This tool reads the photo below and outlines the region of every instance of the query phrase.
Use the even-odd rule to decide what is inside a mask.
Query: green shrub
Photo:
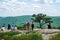
[[[54,29],[58,29],[56,27],[52,27]]]
[[[6,36],[13,36],[21,33],[17,31],[11,31],[9,32],[4,32],[0,33],[0,38],[4,38]]]
[[[22,34],[21,36],[13,37],[12,40],[43,40],[42,35],[36,33],[33,33],[29,34]]]
[[[23,27],[17,27],[18,30],[25,30],[27,28]]]
[[[22,34],[18,36],[7,36],[9,35],[4,36],[4,40],[43,40],[42,35],[34,31],[34,32],[27,34]]]
[[[5,35],[3,39],[6,40],[12,40],[12,37],[14,36],[11,36]]]
[[[58,34],[49,39],[50,40],[60,40],[60,34]]]
[[[51,27],[54,29],[60,29],[60,26],[55,26],[57,27]]]
[[[58,29],[60,29],[60,26],[58,26]]]
[[[23,22],[22,26],[17,26],[17,29],[20,30],[26,30],[26,24],[24,23]]]

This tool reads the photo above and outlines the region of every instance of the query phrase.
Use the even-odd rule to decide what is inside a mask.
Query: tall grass
[[[38,34],[23,34],[19,36],[12,36],[14,37],[9,36],[5,37],[5,40],[6,40],[10,39],[8,40],[43,40],[42,36]],[[8,39],[7,39],[7,38],[8,38]]]
[[[9,35],[4,36],[4,40],[43,40],[42,35],[36,32],[31,32],[31,33],[18,35],[19,36],[9,36],[11,35],[7,36]]]
[[[58,34],[49,39],[50,40],[60,40],[60,34]]]
[[[0,39],[5,37],[6,36],[13,36],[21,33],[17,31],[11,31],[9,32],[4,32],[0,33]]]

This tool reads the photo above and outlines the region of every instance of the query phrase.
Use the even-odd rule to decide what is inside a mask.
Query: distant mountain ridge
[[[22,25],[22,24],[27,22],[28,19],[31,23],[32,19],[31,21],[31,15],[23,15],[25,16],[21,16],[11,17],[4,17],[6,18],[0,17],[0,28],[3,24],[8,25],[6,24],[15,25]],[[51,17],[53,21],[52,26],[60,26],[60,17],[56,16],[52,17],[53,16],[48,16]]]

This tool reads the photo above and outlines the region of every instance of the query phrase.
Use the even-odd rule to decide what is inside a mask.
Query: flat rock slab
[[[60,33],[60,30],[58,29],[34,29],[37,30],[41,33],[44,40],[50,40],[48,39],[55,35],[59,33]]]
[[[43,34],[47,34],[56,33],[60,33],[60,30],[58,29],[35,29],[33,30],[38,30],[39,31]]]
[[[55,35],[59,33],[53,33],[51,34],[42,34],[43,39],[46,40],[50,40],[48,39]]]

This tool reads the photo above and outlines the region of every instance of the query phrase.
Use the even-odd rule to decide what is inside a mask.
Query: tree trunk
[[[40,28],[42,28],[42,25],[40,23]]]
[[[42,28],[42,26],[40,22],[39,23],[40,28]]]
[[[48,24],[51,25],[51,23]]]
[[[42,27],[41,20],[39,20],[39,25],[41,29]]]

